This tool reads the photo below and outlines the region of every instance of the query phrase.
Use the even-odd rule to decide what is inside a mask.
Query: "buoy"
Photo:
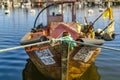
[[[97,33],[101,35],[101,36],[105,33],[102,29],[98,28],[96,32]]]
[[[103,35],[103,39],[107,41],[111,41],[115,39],[115,34],[114,33],[110,34],[106,33]]]
[[[10,10],[5,10],[5,14],[10,14]]]
[[[99,12],[103,12],[105,10],[103,8],[99,8]]]
[[[33,9],[31,9],[30,12],[31,13],[35,14],[35,10]]]
[[[91,9],[88,10],[88,15],[91,16],[92,16],[94,11]]]

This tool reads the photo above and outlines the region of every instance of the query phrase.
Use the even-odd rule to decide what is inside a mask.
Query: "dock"
[[[109,2],[111,6],[116,6],[120,5],[120,0],[21,0],[23,1],[19,0],[0,0],[0,6],[4,5],[8,7],[14,7],[14,4],[16,7],[16,5],[20,7],[21,7],[23,3],[28,3],[29,2],[32,4],[29,6],[36,7],[45,7],[45,3],[50,2],[54,3],[57,2],[76,2],[81,3],[86,6],[90,7],[95,6],[107,6]]]

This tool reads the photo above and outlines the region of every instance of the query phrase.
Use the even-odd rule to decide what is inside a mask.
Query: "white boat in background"
[[[35,13],[35,10],[33,9],[30,10],[31,13]]]
[[[1,5],[1,8],[4,9],[5,8],[4,5]]]
[[[31,8],[31,3],[23,3],[21,6],[21,8]]]
[[[22,3],[21,8],[25,8],[25,7]]]
[[[21,3],[21,8],[31,8],[32,2],[31,4],[31,0],[23,0]]]
[[[88,13],[93,13],[94,12],[91,8],[90,10],[89,8]]]
[[[15,8],[16,8],[20,7],[20,3],[16,3],[12,6]]]
[[[101,8],[99,8],[99,12],[104,12],[105,9]]]
[[[8,9],[4,11],[6,15],[7,14],[10,14],[10,10]]]
[[[31,14],[35,14],[36,13],[35,9],[31,9],[30,12]]]
[[[3,2],[5,8],[12,8],[12,2],[9,0],[4,0],[4,4]]]
[[[78,9],[82,8],[82,4],[78,2],[76,4],[77,9]]]
[[[94,11],[91,9],[88,10],[88,15],[91,16],[93,15]]]
[[[32,4],[30,0],[26,0],[23,4],[25,5],[23,6],[31,6],[31,4]]]
[[[24,3],[24,6],[31,6],[31,2],[27,2],[29,3]]]

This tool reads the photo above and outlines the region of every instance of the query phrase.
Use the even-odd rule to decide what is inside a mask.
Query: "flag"
[[[82,32],[81,31],[81,27],[82,28],[80,23],[78,21],[77,24],[76,28],[78,33]]]
[[[112,22],[112,24],[108,26],[107,30],[105,31],[109,34],[110,34],[114,32],[114,26],[115,22]]]
[[[110,7],[104,12],[103,13],[103,19],[107,19],[106,18],[108,15],[110,21],[111,20],[113,19],[113,12],[111,7]]]

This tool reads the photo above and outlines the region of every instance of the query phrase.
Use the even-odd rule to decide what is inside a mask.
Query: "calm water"
[[[36,9],[35,8],[36,12],[35,14],[31,14],[30,11],[30,9],[13,9],[11,10],[9,15],[5,15],[3,9],[0,9],[0,49],[8,48],[10,47],[19,46],[20,44],[19,42],[20,40],[26,32],[28,32],[33,26],[35,17],[40,9]],[[101,53],[100,53],[92,67],[82,76],[80,80],[119,80],[120,78],[120,63],[119,65],[120,59],[120,52],[104,49],[102,49]],[[17,49],[19,50],[14,50],[6,52],[0,53],[0,80],[23,80],[23,75],[25,78],[25,76],[23,73],[22,75],[24,69],[24,72],[29,70],[30,69],[26,69],[25,66],[27,63],[27,59],[29,58],[24,50],[25,49]],[[115,24],[115,31],[116,33],[120,33],[120,16],[119,18],[120,11],[120,7],[113,7]],[[113,41],[107,42],[106,41],[104,45],[111,47],[118,48],[120,49],[120,36],[117,36],[115,40]],[[92,16],[87,15],[87,18],[89,22],[95,20],[97,16],[101,15],[100,14],[98,10],[98,7],[94,8],[93,7],[94,12]],[[99,27],[100,28],[104,28],[108,23],[108,21],[104,21],[101,17],[95,24],[95,29]],[[71,17],[69,17],[71,9],[69,7],[64,9],[65,10],[64,21],[71,21]],[[83,22],[83,18],[84,10],[82,9],[78,10],[77,11],[77,20],[82,23]],[[37,23],[43,22],[45,26],[47,22],[46,19],[44,12],[41,16],[41,17]],[[30,78],[33,80],[36,80],[35,75],[34,78]],[[34,70],[36,71],[35,73],[38,73],[35,68]],[[86,8],[86,12],[88,9],[89,8]],[[90,73],[94,73],[93,75]],[[68,10],[68,14],[67,12]],[[89,75],[89,79],[88,77]],[[51,11],[52,13],[52,10]],[[92,78],[93,77],[95,78]]]

